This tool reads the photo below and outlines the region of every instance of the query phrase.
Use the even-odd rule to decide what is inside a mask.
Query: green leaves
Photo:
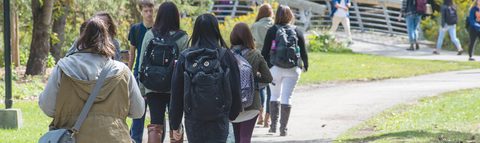
[[[314,30],[310,30],[312,34],[307,36],[307,39],[311,41],[308,43],[308,50],[312,52],[333,52],[344,53],[348,53],[352,52],[348,47],[347,43],[344,41],[338,40],[336,36],[333,33],[329,32],[323,31],[320,33]]]

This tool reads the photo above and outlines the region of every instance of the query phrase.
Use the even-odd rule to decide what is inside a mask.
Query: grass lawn
[[[480,64],[476,62],[439,61],[407,59],[404,59],[380,56],[352,53],[344,53],[340,54],[336,53],[309,53],[309,68],[307,73],[302,73],[299,83],[301,85],[306,85],[310,83],[314,83],[330,81],[363,80],[361,79],[375,79],[398,78],[415,76],[450,71],[471,69],[480,68]]]
[[[28,102],[20,101],[22,102],[17,102],[13,104],[13,108],[21,109],[22,113],[23,123],[23,128],[17,129],[0,129],[0,143],[30,143],[38,142],[38,140],[42,135],[48,131],[48,126],[51,122],[53,118],[46,116],[41,110],[38,105],[38,101],[32,101]],[[127,118],[127,123],[130,128],[132,119]],[[150,119],[148,117],[145,122],[145,126],[150,123]],[[0,104],[0,109],[4,109],[6,104]]]
[[[480,89],[470,89],[457,91],[447,92],[434,97],[426,97],[419,100],[415,104],[405,105],[401,105],[387,110],[382,113],[377,115],[363,123],[353,128],[339,136],[335,141],[338,142],[372,142],[438,142],[442,141],[455,142],[480,142],[480,117],[478,113],[480,113]]]

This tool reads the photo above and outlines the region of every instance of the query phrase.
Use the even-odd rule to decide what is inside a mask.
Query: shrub
[[[348,44],[344,41],[342,41],[338,40],[336,36],[331,32],[327,31],[316,32],[315,30],[311,30],[312,34],[307,36],[307,38],[309,41],[307,44],[307,50],[310,52],[337,52],[341,53],[352,52],[351,49],[348,48]]]

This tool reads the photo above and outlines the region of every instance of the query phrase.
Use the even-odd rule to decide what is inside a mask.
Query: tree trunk
[[[33,17],[34,24],[33,25],[33,31],[31,44],[29,57],[26,70],[26,75],[36,75],[45,74],[46,68],[46,62],[48,54],[50,47],[50,27],[51,23],[53,6],[54,0],[42,0],[43,4],[41,7],[39,0],[32,0],[31,5]]]
[[[55,62],[58,62],[62,56],[62,50],[61,50],[64,40],[65,28],[67,16],[69,11],[70,11],[70,7],[67,1],[60,1],[62,7],[64,7],[63,12],[63,14],[55,20],[54,18],[54,20],[52,28],[52,32],[58,34],[57,36],[60,41],[58,43],[54,44],[51,42],[50,52],[53,57],[55,58]]]
[[[143,21],[143,18],[140,12],[140,7],[138,7],[139,0],[129,0],[129,4],[128,7],[130,10],[130,15],[131,15],[133,20],[134,20],[133,22],[134,24]]]

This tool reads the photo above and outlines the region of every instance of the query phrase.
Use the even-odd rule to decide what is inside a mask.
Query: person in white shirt
[[[346,35],[347,33],[347,38],[349,42],[349,44],[353,44],[352,38],[350,30],[349,10],[349,8],[351,5],[350,0],[333,0],[332,11],[330,16],[332,20],[332,25],[330,30],[333,34],[337,29],[339,24],[341,23],[345,30]]]

